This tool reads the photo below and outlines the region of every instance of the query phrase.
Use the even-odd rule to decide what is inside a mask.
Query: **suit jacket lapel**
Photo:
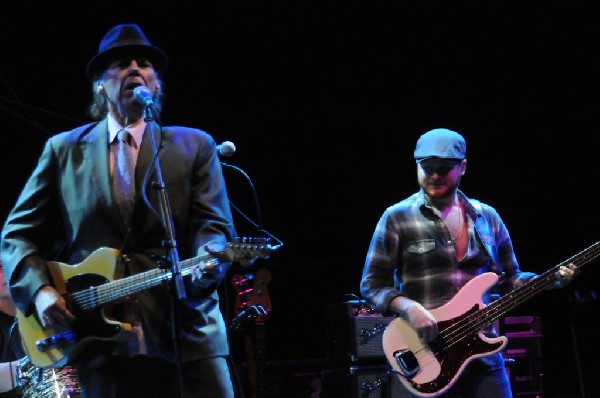
[[[82,141],[82,151],[85,161],[85,167],[88,167],[92,186],[97,190],[99,199],[106,207],[110,209],[114,208],[113,203],[110,186],[110,178],[107,130],[107,124],[106,119],[100,122],[86,135]]]
[[[165,152],[168,148],[169,142],[165,141],[161,142],[161,128],[154,122],[149,122],[146,128],[138,156],[135,173],[136,183],[136,203],[141,192],[144,176],[148,173],[145,189],[149,192],[152,192],[152,183],[153,179],[156,179],[155,165],[151,163],[154,156],[154,149],[150,139],[149,134],[153,134],[155,145],[156,143],[157,149],[162,144],[163,148],[159,152],[159,163],[165,155]],[[153,170],[147,170],[150,166]]]

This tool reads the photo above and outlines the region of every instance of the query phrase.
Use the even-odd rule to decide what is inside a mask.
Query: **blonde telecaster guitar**
[[[508,339],[504,336],[489,338],[482,334],[481,329],[507,312],[553,284],[560,278],[557,273],[560,266],[572,263],[580,267],[594,259],[600,254],[600,241],[596,243],[517,289],[486,306],[482,302],[483,294],[499,281],[495,273],[484,273],[473,279],[463,286],[450,302],[430,311],[438,322],[439,335],[429,343],[422,342],[414,328],[404,319],[400,317],[394,318],[385,329],[383,336],[383,349],[390,365],[406,388],[416,395],[423,397],[436,397],[450,388],[469,362],[476,358],[487,356],[500,352],[506,345]]]
[[[56,289],[65,299],[69,308],[76,316],[76,321],[67,327],[42,328],[35,315],[26,315],[18,310],[17,318],[25,350],[32,364],[40,368],[61,367],[68,363],[89,343],[95,340],[109,341],[117,339],[120,332],[131,328],[130,324],[120,322],[110,317],[109,311],[105,311],[105,305],[150,288],[168,283],[171,279],[171,270],[158,268],[116,280],[116,274],[119,251],[113,248],[103,247],[96,250],[79,264],[71,265],[58,262],[47,262]],[[232,243],[228,243],[226,247],[220,254],[226,261],[211,255],[206,255],[181,261],[180,266],[182,277],[191,274],[194,266],[199,266],[201,270],[207,271],[217,266],[222,262],[249,260],[256,257],[266,258],[282,245],[271,246],[268,238],[241,238]]]

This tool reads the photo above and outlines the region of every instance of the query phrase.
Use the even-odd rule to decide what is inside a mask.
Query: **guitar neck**
[[[172,271],[165,269],[158,268],[121,279],[73,293],[68,298],[75,301],[80,308],[85,309],[92,309],[123,298],[129,295],[137,293],[165,283],[172,279]],[[195,265],[205,268],[217,266],[221,261],[212,255],[204,255],[179,262],[182,276],[189,275]]]
[[[480,317],[477,328],[482,327],[499,318],[510,310],[523,303],[547,288],[557,282],[560,278],[557,274],[560,267],[573,263],[579,268],[596,258],[600,253],[600,241],[596,243],[573,256],[535,278],[485,307],[476,315]]]
[[[112,302],[167,282],[172,279],[172,270],[157,268],[151,270],[106,283],[94,286],[72,293],[65,295],[65,299],[75,302],[79,308],[84,310],[93,309],[107,303]],[[189,275],[195,265],[200,267],[201,271],[214,268],[222,262],[230,262],[250,259],[256,256],[266,258],[273,251],[278,249],[282,245],[270,246],[268,238],[241,238],[238,242],[237,237],[235,242],[228,243],[224,249],[218,253],[218,257],[208,254],[192,258],[179,262],[179,266],[182,276]],[[104,259],[107,253],[111,253],[110,261],[115,261],[113,252],[107,252],[98,250],[86,259],[91,262],[90,257],[96,259],[95,255]]]

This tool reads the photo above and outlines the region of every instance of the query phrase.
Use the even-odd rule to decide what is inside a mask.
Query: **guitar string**
[[[76,302],[78,307],[82,309],[91,309],[126,295],[138,292],[157,285],[170,279],[172,272],[160,269],[154,269],[138,275],[134,275],[124,279],[116,280],[109,284],[102,284],[70,294],[65,297],[67,301],[72,300]],[[184,276],[192,272],[192,267],[181,270]],[[203,262],[208,263],[213,259],[210,259]]]
[[[171,278],[171,272],[159,269],[155,269],[123,279],[114,281],[110,285],[104,284],[95,286],[96,289],[90,288],[72,293],[68,293],[63,296],[68,303],[76,302],[81,309],[91,309],[103,304],[124,296],[122,289],[130,288],[125,292],[128,294],[139,292],[147,288],[155,286]],[[271,252],[278,249],[281,245],[277,245],[246,243],[242,244],[236,243],[229,243],[222,252],[228,248],[232,249],[238,253],[237,260],[241,257],[249,257],[259,251],[267,250]],[[180,264],[184,268],[197,263],[203,262],[207,266],[219,264],[219,260],[211,255],[205,255],[181,261]],[[182,270],[184,276],[192,272],[190,267]],[[144,283],[140,284],[139,280],[144,280]],[[114,288],[118,286],[121,290]]]
[[[469,316],[448,327],[449,328],[443,331],[431,342],[429,344],[433,355],[418,365],[426,367],[432,364],[443,362],[443,356],[445,352],[457,344],[461,343],[465,338],[469,338],[474,333],[481,329],[481,327],[490,322],[481,322],[481,319],[476,319],[474,324],[480,324],[482,325],[473,327],[472,320],[475,314],[470,314]],[[422,385],[417,389],[420,391],[427,390],[426,385],[437,384],[437,379],[444,374],[441,372],[434,380]],[[451,373],[455,375],[458,370],[458,368]],[[446,385],[452,380],[448,380],[442,385]],[[458,367],[465,362],[457,363]],[[460,324],[463,323],[467,322],[466,326]],[[439,391],[440,389],[436,387],[435,391]],[[452,338],[446,341],[448,336]],[[438,359],[442,354],[442,360]],[[415,384],[411,379],[411,384]],[[548,286],[552,283],[543,286]]]
[[[573,262],[575,263],[580,262],[579,267],[583,266],[595,258],[600,254],[600,248],[596,247],[600,244],[600,241],[591,247],[547,271],[511,293],[507,297],[513,299],[512,301],[505,303],[506,300],[497,301],[492,303],[483,309],[484,312],[493,313],[493,316],[480,316],[480,314],[474,314],[458,322],[454,326],[460,328],[463,321],[472,322],[472,318],[476,318],[477,330],[481,327],[486,325],[493,319],[524,301],[538,292],[554,283],[560,279],[556,274],[560,266]],[[535,285],[540,285],[533,289]],[[520,300],[513,300],[517,298]]]
[[[102,284],[72,293],[68,293],[63,296],[68,303],[75,302],[82,309],[91,309],[107,302],[111,302],[111,296],[116,297],[124,297],[123,290],[133,286],[141,288],[127,291],[125,292],[129,294],[141,291],[158,284],[164,280],[168,280],[171,273],[165,270],[159,269],[152,269],[141,274],[133,275],[127,278],[113,281],[108,284]],[[212,256],[205,255],[186,260],[180,262],[181,266],[184,267],[195,262],[210,262]],[[184,275],[191,272],[191,267],[183,271]],[[144,280],[144,283],[139,283],[140,280]]]
[[[156,285],[169,279],[172,272],[158,268],[129,277],[109,282],[105,284],[90,286],[83,290],[75,292],[66,292],[61,294],[71,309],[92,309],[112,300],[111,297],[119,298],[124,296],[122,289],[115,289],[114,286],[121,286],[132,289],[126,293],[135,293]],[[236,242],[227,244],[220,254],[227,255],[228,261],[237,261],[257,256],[264,258],[282,246],[282,244],[272,245],[268,243],[264,244],[265,238],[257,238],[259,243],[253,238],[236,238]],[[204,262],[204,268],[211,265],[217,266],[221,263],[220,259],[210,254],[182,261],[179,264],[184,267]],[[193,267],[189,267],[181,271],[185,275],[192,272]],[[226,250],[234,250],[233,257],[227,254]],[[140,285],[137,280],[145,280]],[[238,239],[243,239],[243,243],[239,243]],[[88,257],[92,257],[94,253]]]
[[[534,290],[534,294],[556,282],[558,279],[556,272],[561,265],[580,261],[575,257],[586,255],[588,250],[596,249],[597,243],[582,254],[581,253],[560,264],[526,284],[509,296],[510,298],[514,298],[518,296],[524,296],[519,303],[530,296],[532,296],[530,288],[535,285],[540,285]],[[484,326],[491,321],[489,317],[482,317],[476,314],[472,314],[452,325],[447,330],[452,330],[448,335],[451,339],[447,346],[450,347],[463,339],[465,335],[479,330]],[[486,307],[485,312],[495,312],[501,314],[517,305],[513,302],[503,308],[501,301],[499,305],[493,303]],[[446,330],[431,344],[439,350],[434,355],[445,349]],[[589,259],[584,259],[580,266],[582,266],[599,255],[598,250],[591,255]],[[474,323],[475,327],[473,327],[473,318],[476,318]],[[469,329],[465,334],[464,328]],[[452,335],[458,334],[458,338]]]
[[[489,315],[482,317],[477,311],[451,325],[430,343],[433,349],[434,359],[428,362],[423,363],[423,367],[437,362],[437,357],[445,350],[460,342],[469,335],[480,330],[484,326],[532,296],[551,285],[561,278],[555,275],[561,265],[566,265],[570,263],[575,263],[579,268],[588,263],[600,255],[600,242],[596,242],[595,244],[557,265],[509,294],[507,298],[519,298],[520,300],[504,303],[500,301],[493,302],[482,310]],[[446,344],[448,337],[451,339]],[[399,372],[395,372],[402,376]],[[410,380],[413,385],[415,383]]]
[[[567,260],[543,274],[529,283],[523,286],[517,291],[522,292],[532,285],[541,285],[537,287],[546,288],[558,280],[556,272],[560,266],[571,262],[575,263],[579,262],[578,256],[583,256],[584,258],[581,264],[577,265],[580,267],[591,261],[599,255],[597,247],[600,242],[597,242],[596,244],[580,253]],[[444,334],[443,333],[431,343],[433,345],[437,345],[437,352],[433,353],[434,357],[430,361],[422,363],[423,367],[427,366],[437,361],[437,355],[446,348],[443,345],[444,342],[441,337]],[[419,388],[412,380],[397,372],[397,374],[410,382],[414,389],[420,391],[430,389],[422,387],[425,385],[438,384],[435,380],[422,385]],[[485,316],[483,322],[480,316],[475,323],[480,325],[470,332],[475,332],[490,321],[485,319]],[[470,318],[472,320],[474,315],[472,313],[471,315],[451,326],[451,328]],[[460,336],[459,334],[457,342],[456,340],[449,345],[448,348],[460,341],[467,336]],[[590,257],[586,259],[585,257],[588,251],[593,251]],[[505,309],[499,313],[503,313],[515,306],[512,305]],[[453,380],[451,380],[444,383],[445,386]],[[497,305],[493,307],[502,307],[502,305]],[[439,388],[434,390],[440,392]],[[527,297],[528,293],[526,292],[525,296]],[[489,307],[493,306],[493,302]]]

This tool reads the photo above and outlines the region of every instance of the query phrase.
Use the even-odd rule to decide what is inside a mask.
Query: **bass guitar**
[[[406,388],[416,395],[422,397],[435,397],[445,392],[452,386],[469,362],[476,358],[487,356],[500,352],[506,345],[508,340],[505,336],[490,338],[485,336],[480,330],[510,310],[557,282],[560,278],[557,272],[560,266],[572,263],[579,268],[600,255],[600,241],[596,243],[509,293],[486,306],[482,300],[484,293],[498,282],[498,276],[490,272],[479,275],[464,285],[449,302],[431,311],[438,323],[438,336],[428,343],[422,341],[411,324],[401,317],[394,318],[385,329],[383,336],[383,350],[392,369]]]
[[[52,261],[47,263],[56,289],[66,300],[69,310],[75,314],[76,319],[71,325],[46,328],[42,328],[35,314],[27,315],[20,311],[17,312],[17,319],[25,351],[32,364],[43,369],[50,367],[61,367],[67,364],[87,345],[93,341],[112,341],[118,339],[120,332],[131,329],[130,324],[120,322],[112,318],[105,304],[112,303],[131,295],[156,286],[167,284],[173,277],[170,269],[157,268],[123,278],[114,280],[120,255],[118,250],[107,247],[100,247],[92,253],[79,264],[73,265]],[[196,266],[203,272],[208,272],[224,262],[250,260],[256,257],[267,258],[282,245],[271,246],[268,238],[239,238],[234,242],[229,244],[216,256],[208,254],[182,261],[179,263],[182,276],[190,275]]]

